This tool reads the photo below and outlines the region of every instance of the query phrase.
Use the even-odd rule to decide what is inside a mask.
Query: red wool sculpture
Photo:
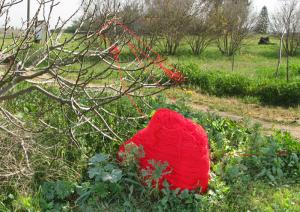
[[[168,163],[168,168],[171,172],[169,174],[163,175],[159,182],[161,189],[163,180],[167,180],[171,189],[178,189],[176,188],[194,190],[200,188],[202,193],[206,192],[208,186],[210,166],[209,155],[208,138],[203,128],[180,114],[174,111],[167,109],[160,109],[155,114],[146,128],[138,132],[135,136],[120,147],[120,152],[124,152],[124,145],[132,143],[138,146],[142,146],[145,154],[143,158],[140,158],[139,164],[141,169],[154,169],[148,161],[153,160]]]

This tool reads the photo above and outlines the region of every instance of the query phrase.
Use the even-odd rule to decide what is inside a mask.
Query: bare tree
[[[211,2],[203,0],[196,2],[194,15],[191,20],[191,22],[188,26],[187,34],[188,32],[187,41],[191,48],[193,53],[196,55],[200,55],[207,47],[213,41],[217,38],[218,33],[214,24],[213,15],[213,11],[214,12],[212,7]]]
[[[117,19],[124,24],[129,27],[135,29],[136,23],[142,15],[143,7],[143,2],[140,2],[132,0],[92,0],[91,6],[88,6],[90,14],[95,13],[95,20],[92,29],[97,30],[99,26],[103,25],[107,20],[112,19]],[[122,33],[122,31],[118,32],[117,28],[113,29],[110,35],[106,34],[107,38],[109,38],[111,42],[114,42],[115,37],[118,33]],[[85,8],[89,4],[89,0],[85,0]],[[88,28],[83,26],[83,29]],[[78,26],[77,22],[74,23]]]
[[[116,58],[123,48],[130,43],[133,37],[122,24],[108,18],[101,28],[100,24],[96,32],[94,27],[97,22],[96,8],[92,5],[92,1],[83,1],[78,10],[65,21],[59,19],[53,29],[54,33],[48,33],[43,44],[34,44],[35,30],[35,24],[41,16],[47,27],[46,31],[50,32],[50,22],[52,18],[52,13],[58,3],[54,0],[40,1],[38,7],[28,26],[24,22],[24,27],[20,29],[18,35],[9,34],[9,20],[11,8],[23,1],[15,0],[3,0],[0,5],[0,17],[5,23],[0,50],[0,63],[7,63],[0,70],[0,165],[0,184],[11,179],[29,178],[33,176],[37,161],[31,160],[33,154],[39,154],[43,157],[50,157],[42,151],[48,151],[52,147],[44,147],[35,141],[33,134],[42,132],[47,129],[57,130],[61,127],[47,122],[47,119],[39,118],[39,123],[28,123],[16,114],[7,106],[8,102],[25,96],[33,92],[40,94],[53,103],[53,108],[67,108],[73,113],[67,114],[62,110],[62,118],[68,120],[68,128],[67,133],[73,145],[79,146],[78,138],[83,133],[79,130],[83,126],[89,126],[92,133],[96,133],[107,139],[114,141],[122,141],[122,137],[108,122],[105,117],[117,118],[121,124],[129,123],[133,120],[138,120],[146,115],[138,113],[132,117],[123,117],[106,107],[126,96],[132,100],[137,99],[142,100],[146,97],[158,92],[173,83],[157,79],[157,75],[151,70],[159,61],[151,59],[150,53],[138,52],[136,47],[133,59],[128,60]],[[65,36],[63,30],[67,23],[80,11],[84,7],[83,14],[78,22],[79,24],[74,34]],[[114,42],[106,48],[99,44],[103,36],[123,26],[123,32],[117,35]],[[53,167],[49,171],[64,171]],[[80,33],[84,27],[85,33]],[[155,87],[155,90],[148,90]]]
[[[284,43],[283,41],[284,48],[289,55],[289,56],[293,56],[296,55],[297,48],[299,48],[299,43],[300,19],[300,4],[299,0],[289,0],[283,2],[281,7],[279,11],[273,15],[273,31],[279,35],[284,34]]]
[[[276,78],[278,77],[279,73],[280,66],[282,61],[282,54],[283,44],[284,34],[282,33],[281,32],[280,41],[278,53],[278,60],[276,69],[276,73],[275,74]]]
[[[146,0],[147,16],[152,18],[152,20],[155,20],[155,24],[160,30],[159,32],[162,38],[162,41],[164,45],[165,52],[171,55],[175,54],[185,34],[185,30],[189,23],[193,14],[193,9],[195,1],[193,0]]]
[[[272,17],[273,21],[272,26],[273,24],[273,30],[281,39],[281,43],[285,51],[286,57],[286,80],[289,81],[289,56],[296,56],[297,50],[300,46],[300,4],[299,0],[288,0],[283,2],[281,7],[279,11]],[[278,75],[278,67],[277,69],[276,75]],[[280,65],[280,58],[278,64]],[[281,58],[281,55],[278,56]]]
[[[250,3],[246,0],[241,1],[231,0],[226,0],[222,1],[217,1],[215,5],[215,22],[216,26],[219,30],[220,35],[217,42],[219,50],[221,51],[221,53],[227,56],[234,56],[241,47],[242,42],[248,34],[252,26],[250,18],[250,13],[249,9]]]

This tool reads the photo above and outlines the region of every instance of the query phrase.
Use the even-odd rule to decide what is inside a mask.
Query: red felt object
[[[139,164],[141,169],[153,168],[151,164],[149,164],[149,160],[153,160],[163,162],[168,162],[168,170],[171,170],[171,173],[163,176],[159,181],[161,189],[163,180],[167,180],[171,189],[178,189],[176,188],[194,190],[200,188],[202,193],[206,192],[208,187],[210,166],[208,140],[205,130],[200,126],[176,112],[168,109],[160,109],[155,114],[146,128],[140,131],[128,141],[123,144],[120,148],[120,153],[125,151],[124,145],[132,143],[138,146],[142,145],[145,154],[143,158],[140,158]]]

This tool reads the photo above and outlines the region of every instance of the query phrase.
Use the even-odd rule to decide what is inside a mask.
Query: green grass
[[[235,57],[235,64],[234,73],[253,79],[267,79],[265,80],[275,79],[274,74],[276,70],[279,46],[279,39],[275,37],[270,37],[271,41],[271,45],[258,45],[260,35],[251,35],[244,40],[240,50]],[[210,72],[220,71],[232,73],[231,57],[222,56],[215,43],[210,44],[201,56],[194,56],[189,46],[184,38],[175,56],[164,55],[168,60],[167,62],[182,65],[194,64],[199,68],[194,71],[212,71]],[[290,57],[291,80],[300,80],[300,56]],[[285,70],[286,62],[283,54],[282,63],[280,68],[279,77],[281,79],[285,79]],[[105,66],[104,64],[99,62],[100,63],[92,68],[97,72],[101,72]],[[129,56],[129,49],[124,46],[123,53],[123,60]],[[77,42],[70,42],[66,48],[71,49],[76,48],[78,44]],[[77,70],[81,67],[79,63],[75,63],[75,64],[67,68],[71,70]],[[101,40],[100,38],[93,44],[92,49],[101,46]],[[94,58],[88,59],[87,64],[92,64],[97,61],[98,57]],[[164,56],[162,49],[158,47],[153,48]],[[70,38],[71,34],[64,34],[61,39]],[[11,42],[11,39],[6,39],[6,45]],[[80,45],[79,50],[84,48],[84,43]],[[39,46],[43,44],[35,44]]]
[[[278,60],[279,40],[275,37],[271,37],[271,45],[258,45],[259,35],[252,35],[243,41],[243,45],[235,58],[235,67],[233,72],[232,70],[231,57],[227,57],[221,54],[215,43],[211,44],[202,55],[198,56],[193,55],[191,50],[185,39],[183,40],[175,56],[164,55],[167,59],[166,63],[176,64],[179,70],[185,73],[187,78],[186,82],[198,86],[204,92],[220,96],[236,96],[238,94],[244,98],[253,97],[264,104],[275,105],[293,106],[298,104],[300,100],[299,97],[298,86],[286,84],[286,63],[285,56],[283,56],[278,78],[274,77]],[[295,56],[290,58],[290,82],[300,83],[300,57]],[[218,88],[211,90],[203,89],[203,84],[201,76],[207,76],[207,72],[211,74],[213,78],[221,78],[214,83],[212,83],[212,87]],[[110,81],[99,79],[92,81],[98,84],[110,83],[119,78],[119,74],[116,72],[110,76]],[[100,62],[90,69],[89,73],[98,73],[108,66]],[[130,61],[133,57],[128,48],[124,47],[123,55],[121,57],[121,61]],[[228,86],[232,81],[241,82],[248,82],[243,86]],[[77,63],[67,68],[71,71],[75,71],[80,69],[80,64]],[[157,79],[163,75],[163,71],[156,67],[155,76]],[[96,62],[98,58],[91,58],[86,60],[88,65]],[[163,55],[162,50],[159,46],[154,48]],[[223,87],[219,87],[219,81],[224,79]],[[66,74],[73,78],[75,74]],[[185,67],[189,67],[190,70],[186,71]],[[83,79],[89,76],[86,74]],[[229,81],[226,80],[228,77]]]
[[[243,197],[239,202],[242,206],[244,204],[253,205],[252,210],[267,211],[300,211],[300,185],[292,186],[287,185],[279,186],[270,186],[262,184],[256,184],[250,189],[248,194]]]
[[[279,41],[276,37],[271,37],[272,44],[268,45],[258,45],[259,36],[253,36],[244,40],[241,50],[238,52],[235,58],[235,67],[233,72],[249,78],[258,79],[267,79],[274,78],[274,74],[276,70],[279,46]],[[200,68],[197,70],[206,71],[223,71],[228,73],[232,73],[231,57],[227,57],[222,55],[215,44],[210,45],[202,55],[198,56],[192,55],[190,48],[186,43],[183,43],[175,56],[169,56],[169,61],[173,63],[185,65],[190,64],[195,64]],[[299,71],[300,65],[300,59],[299,55],[294,57],[290,58],[291,69],[291,80],[300,80],[300,75]],[[286,64],[285,57],[283,57],[279,76],[281,79],[285,79],[285,68]]]

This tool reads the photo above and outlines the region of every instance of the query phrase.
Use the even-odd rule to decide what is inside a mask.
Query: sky
[[[271,13],[275,11],[277,11],[275,10],[279,7],[280,1],[281,0],[251,0],[253,1],[252,5],[254,10],[258,12],[260,12],[260,11],[263,6],[267,6],[269,13]]]
[[[63,20],[67,19],[79,8],[81,0],[55,0],[55,2],[59,2],[59,3],[55,8],[53,11],[52,15],[52,19],[50,21],[53,27],[56,23],[59,17]],[[23,22],[26,21],[27,17],[27,0],[23,0],[22,2],[17,5],[13,6],[10,10],[10,25],[16,27],[21,27]],[[31,17],[33,16],[36,10],[38,5],[37,0],[30,0],[31,2]],[[0,17],[0,24],[2,28],[2,26],[5,18],[4,17]],[[11,0],[5,0],[8,2]]]
[[[52,16],[51,25],[54,26],[57,21],[58,17],[59,17],[64,20],[65,20],[73,14],[78,8],[80,4],[81,0],[55,0],[56,2],[60,2],[58,6],[55,8]],[[27,0],[23,0],[23,2],[13,7],[13,8],[10,13],[10,25],[16,27],[21,27],[24,20],[25,22],[27,15]],[[267,6],[270,14],[274,11],[276,11],[276,7],[278,7],[279,3],[280,0],[252,0],[253,4],[252,5],[254,11],[259,12],[263,6]],[[34,13],[35,8],[36,10],[37,1],[38,0],[31,0],[32,10],[31,8],[32,16]],[[2,28],[2,26],[4,22],[4,17],[0,17],[0,24]],[[9,0],[7,0],[8,3]]]

